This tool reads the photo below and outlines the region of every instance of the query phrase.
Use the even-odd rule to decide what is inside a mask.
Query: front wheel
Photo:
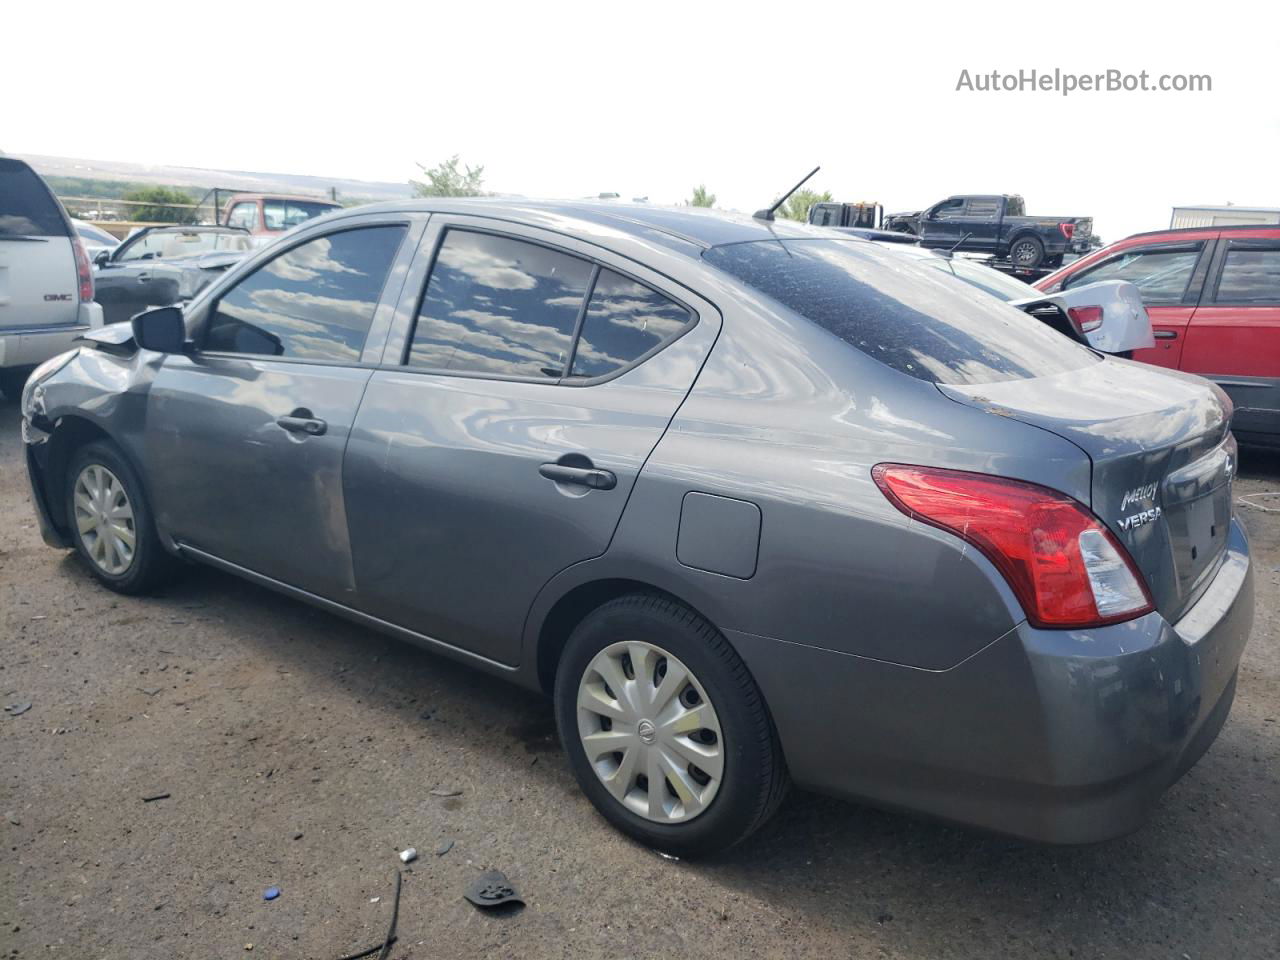
[[[1033,269],[1039,266],[1044,258],[1044,247],[1042,242],[1034,236],[1026,236],[1015,241],[1010,249],[1010,260],[1015,267]]]
[[[100,439],[83,446],[72,455],[67,471],[66,516],[77,552],[97,579],[112,590],[126,594],[145,593],[167,581],[176,569],[178,561],[165,551],[159,540],[141,482],[132,467],[114,443]]]
[[[572,633],[559,665],[554,691],[558,730],[578,782],[593,804],[615,827],[643,843],[679,856],[704,856],[726,849],[749,835],[770,817],[784,797],[788,781],[778,740],[761,694],[740,658],[712,625],[679,603],[658,595],[633,594],[610,601],[587,616]]]

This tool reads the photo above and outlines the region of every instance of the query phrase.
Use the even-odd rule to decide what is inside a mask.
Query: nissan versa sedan
[[[164,306],[100,331],[35,371],[21,398],[27,461],[43,534],[51,546],[73,547],[103,585],[126,594],[155,589],[185,560],[212,565],[551,695],[568,760],[587,798],[621,831],[675,855],[704,855],[740,841],[770,817],[790,784],[1042,841],[1083,844],[1138,828],[1165,790],[1204,753],[1227,718],[1253,613],[1253,577],[1245,534],[1232,515],[1231,401],[1196,376],[1103,357],[967,284],[867,241],[810,227],[698,211],[574,203],[444,199],[358,208],[316,219],[238,264],[182,308]]]

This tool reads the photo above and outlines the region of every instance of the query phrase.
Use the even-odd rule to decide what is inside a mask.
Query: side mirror
[[[95,255],[94,262],[95,265],[100,268],[106,266],[110,261],[110,251],[106,250],[102,250]]]
[[[182,310],[175,306],[165,306],[151,309],[138,314],[132,318],[133,339],[139,348],[164,353],[178,353],[182,352],[186,339],[185,327]]]

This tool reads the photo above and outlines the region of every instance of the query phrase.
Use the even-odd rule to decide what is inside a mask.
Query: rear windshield
[[[1031,317],[947,273],[914,264],[909,258],[864,240],[790,239],[727,244],[705,250],[703,259],[897,371],[930,382],[960,385],[1050,376],[1081,368],[1100,360],[1094,354]]]
[[[26,163],[9,158],[0,158],[0,236],[19,237],[29,236],[50,237],[68,237],[69,233],[66,221],[46,185]]]

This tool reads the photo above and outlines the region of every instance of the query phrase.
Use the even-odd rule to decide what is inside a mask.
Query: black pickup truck
[[[889,214],[884,217],[884,228],[917,235],[923,247],[992,254],[999,259],[1008,259],[1015,268],[1059,267],[1065,254],[1088,252],[1093,220],[1087,217],[1026,217],[1023,198],[1015,195],[959,195],[950,197],[920,212]]]

